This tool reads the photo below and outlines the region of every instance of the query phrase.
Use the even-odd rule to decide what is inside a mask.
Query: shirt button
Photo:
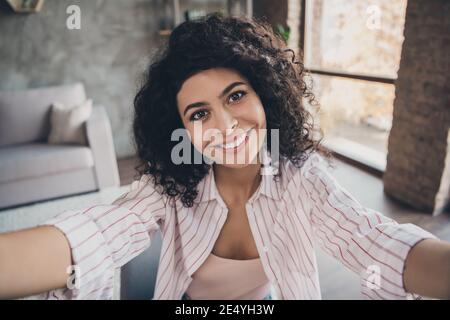
[[[269,250],[270,249],[266,246],[263,247],[264,252],[268,252]]]

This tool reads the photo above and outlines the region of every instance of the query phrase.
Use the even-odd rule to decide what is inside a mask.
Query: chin
[[[214,162],[215,164],[229,168],[237,169],[244,168],[250,165],[258,163],[258,151],[260,148],[255,144],[249,144],[246,154],[244,159],[244,155],[230,155],[226,155],[224,154],[222,158],[214,158]]]

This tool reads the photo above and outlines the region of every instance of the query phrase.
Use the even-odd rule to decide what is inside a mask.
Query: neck
[[[250,164],[242,168],[231,168],[216,164],[213,165],[215,182],[217,187],[223,198],[229,199],[232,201],[247,201],[257,189],[262,178],[260,173],[261,163]]]

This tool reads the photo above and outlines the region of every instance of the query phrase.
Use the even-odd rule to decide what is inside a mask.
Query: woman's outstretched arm
[[[67,272],[68,268],[71,264],[71,251],[68,242],[63,233],[56,228],[51,226],[43,226],[28,229],[0,234],[0,299],[21,297],[65,287],[69,274]]]
[[[434,239],[425,239],[417,244],[412,248],[407,256],[404,273],[404,285],[407,291],[430,297],[442,299],[450,299],[450,243]]]
[[[43,299],[113,299],[116,270],[137,256],[151,245],[152,239],[159,227],[159,223],[165,219],[167,199],[155,189],[152,181],[148,175],[143,175],[139,181],[134,181],[129,191],[110,204],[98,204],[82,210],[68,210],[34,228],[0,235],[0,296],[4,298],[24,296],[39,293],[32,298]]]
[[[311,200],[309,204],[310,218],[316,238],[322,248],[360,276],[361,284],[361,294],[368,299],[411,299],[418,298],[415,294],[435,298],[449,298],[450,256],[450,243],[439,240],[436,236],[417,226],[409,223],[401,224],[376,211],[363,206],[335,180],[329,172],[327,163],[318,155],[313,155],[303,169],[301,184]]]

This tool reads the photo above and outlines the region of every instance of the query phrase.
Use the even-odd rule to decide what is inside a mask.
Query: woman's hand
[[[0,299],[21,297],[44,292],[54,289],[65,287],[69,275],[66,271],[71,264],[71,251],[67,240],[63,233],[56,228],[51,226],[42,226],[34,228],[0,234]]]
[[[407,257],[403,278],[405,288],[407,292],[419,294],[428,297],[442,299],[450,299],[450,243],[434,239],[425,239],[414,246],[410,251]]]

